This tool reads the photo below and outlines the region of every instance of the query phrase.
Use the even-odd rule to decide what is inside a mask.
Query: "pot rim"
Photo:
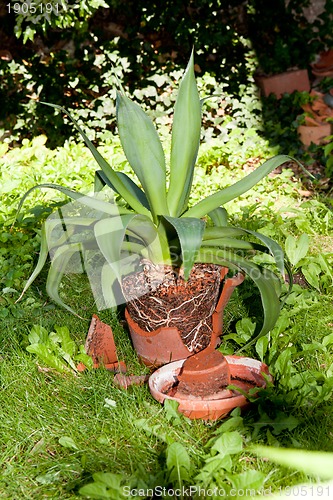
[[[167,395],[161,391],[161,385],[173,381],[172,378],[178,374],[185,360],[183,359],[168,364],[161,367],[151,375],[148,382],[150,391],[153,397],[162,404],[167,399],[174,400],[179,402],[179,411],[188,412],[203,411],[214,412],[223,410],[224,415],[237,406],[241,407],[248,404],[248,400],[243,394],[235,393],[228,397],[221,399],[187,399]],[[267,365],[258,360],[251,358],[233,355],[226,355],[225,357],[230,367],[231,375],[240,368],[244,367],[248,374],[253,373],[262,378],[261,386],[266,387],[266,381],[262,375],[263,372],[270,376]]]

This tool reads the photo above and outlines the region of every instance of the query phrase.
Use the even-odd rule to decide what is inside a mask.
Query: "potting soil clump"
[[[186,282],[181,270],[168,265],[154,265],[150,261],[142,260],[142,270],[132,274],[123,279],[122,289],[127,305],[128,310],[132,318],[143,330],[150,332],[162,327],[174,327],[178,328],[181,338],[188,349],[192,352],[197,352],[209,345],[212,329],[212,315],[215,309],[220,292],[221,280],[221,267],[213,264],[195,264]]]

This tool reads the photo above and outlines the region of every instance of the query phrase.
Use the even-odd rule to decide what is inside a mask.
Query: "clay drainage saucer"
[[[149,388],[152,395],[159,403],[164,403],[165,399],[175,400],[179,402],[178,410],[190,419],[217,420],[215,419],[226,417],[230,411],[237,407],[243,407],[249,404],[247,398],[243,395],[236,391],[225,390],[204,396],[196,396],[182,392],[177,392],[177,376],[181,371],[185,360],[179,360],[163,366],[154,372],[149,379]],[[267,365],[259,361],[250,358],[235,356],[224,356],[229,366],[231,384],[238,387],[245,392],[254,387],[266,387],[266,381],[263,374],[270,376]],[[225,376],[223,370],[221,377]]]

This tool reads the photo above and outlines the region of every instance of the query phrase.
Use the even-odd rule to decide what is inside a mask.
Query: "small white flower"
[[[104,407],[107,408],[111,409],[115,407],[116,407],[116,401],[114,400],[109,398],[105,398],[104,403],[105,401]]]

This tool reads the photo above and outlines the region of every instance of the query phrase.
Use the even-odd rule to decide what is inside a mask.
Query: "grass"
[[[77,375],[72,373],[59,374],[40,363],[34,355],[26,352],[31,325],[39,324],[51,332],[55,325],[67,326],[77,345],[84,343],[92,313],[97,313],[86,278],[68,275],[64,281],[62,291],[68,302],[86,319],[82,320],[54,306],[45,293],[45,271],[41,274],[21,302],[14,304],[36,262],[39,242],[39,228],[52,198],[50,194],[32,199],[30,206],[43,200],[33,214],[27,212],[11,233],[10,228],[19,196],[37,180],[31,174],[38,169],[38,179],[49,182],[61,181],[83,191],[90,188],[92,177],[85,158],[86,148],[72,144],[58,150],[58,157],[39,141],[12,151],[0,159],[3,203],[0,209],[0,266],[1,272],[0,319],[0,498],[17,499],[68,499],[83,498],[79,493],[81,487],[92,482],[92,475],[99,472],[118,474],[121,486],[130,485],[134,488],[159,486],[178,487],[179,480],[172,471],[171,444],[177,442],[184,457],[182,473],[185,485],[230,487],[236,483],[240,489],[254,483],[259,492],[264,488],[274,491],[312,479],[301,472],[275,465],[251,452],[252,443],[333,452],[333,425],[331,417],[333,400],[333,300],[332,281],[324,270],[320,271],[318,289],[295,287],[284,308],[277,326],[270,334],[265,348],[256,344],[245,353],[268,362],[276,383],[265,391],[242,418],[236,413],[225,421],[210,423],[191,421],[177,415],[172,408],[162,407],[152,399],[146,386],[120,390],[113,383],[113,375],[102,368]],[[333,262],[333,217],[329,208],[314,197],[305,203],[299,192],[301,185],[287,169],[283,174],[266,180],[230,208],[231,216],[236,222],[274,237],[283,245],[287,234],[297,237],[304,232],[310,235],[310,253],[300,262],[298,271],[319,255],[324,255],[330,267]],[[248,284],[234,295],[225,313],[225,337],[237,333],[236,339],[230,337],[223,341],[223,351],[232,353],[247,342],[243,319],[251,323],[256,317],[254,290]],[[201,157],[196,179],[197,192],[215,189],[222,181],[226,183],[245,174],[238,164],[209,168],[219,150],[213,148]],[[120,313],[117,317],[109,311],[99,311],[100,318],[112,326],[120,358],[125,360],[130,373],[140,374],[148,371],[137,360]],[[223,451],[232,461],[228,470],[217,451],[223,435],[233,440],[238,452]],[[107,498],[122,498],[121,490],[114,488]],[[241,446],[237,448],[237,436],[241,436]],[[190,463],[189,471],[185,466],[187,455]],[[106,400],[113,400],[116,406],[108,405]],[[77,159],[82,169],[75,167]]]

